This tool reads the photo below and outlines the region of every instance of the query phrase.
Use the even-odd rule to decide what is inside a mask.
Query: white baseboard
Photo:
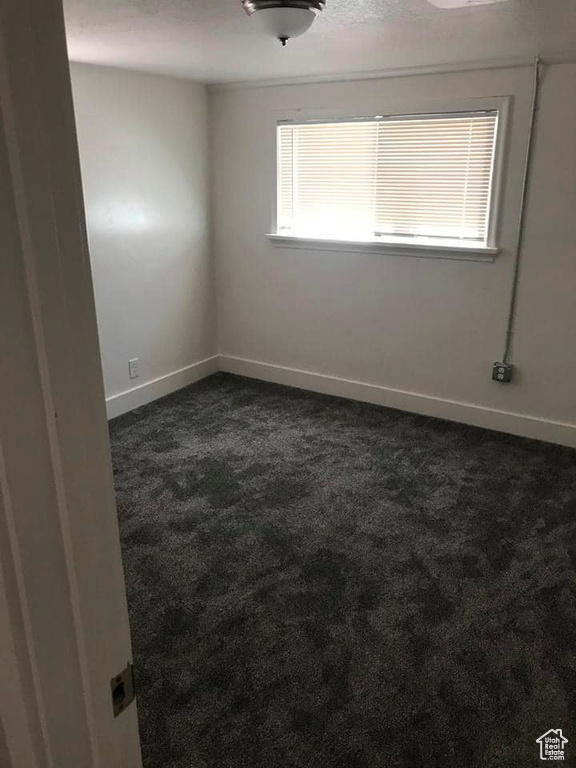
[[[197,362],[171,373],[142,384],[129,390],[113,395],[105,400],[109,419],[113,418],[173,392],[197,381],[217,371],[219,359],[217,355]]]
[[[439,398],[338,377],[226,355],[215,355],[106,399],[108,418],[113,418],[195,382],[219,370],[261,380],[379,405],[485,428],[576,448],[576,425],[548,420],[527,415],[492,409],[482,406]]]
[[[522,414],[496,410],[477,405],[433,397],[337,377],[220,354],[219,363],[220,370],[248,377],[356,400],[439,418],[576,448],[576,425],[551,421]]]

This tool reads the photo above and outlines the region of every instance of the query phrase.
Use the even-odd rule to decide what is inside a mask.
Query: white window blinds
[[[353,239],[432,237],[487,242],[498,113],[487,112],[397,117],[379,119],[280,125],[278,129],[278,233],[317,237]]]

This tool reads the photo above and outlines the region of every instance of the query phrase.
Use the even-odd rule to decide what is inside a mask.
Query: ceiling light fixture
[[[288,39],[299,36],[308,30],[316,17],[325,8],[326,0],[243,0],[242,4],[247,14],[252,17],[260,26],[262,30],[278,39],[284,47]]]

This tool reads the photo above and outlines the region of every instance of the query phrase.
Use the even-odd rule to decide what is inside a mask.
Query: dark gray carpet
[[[137,677],[141,731],[146,768],[520,768],[541,765],[536,738],[551,728],[561,728],[569,740],[564,765],[576,766],[576,451],[377,407],[219,374],[112,422],[111,435]]]

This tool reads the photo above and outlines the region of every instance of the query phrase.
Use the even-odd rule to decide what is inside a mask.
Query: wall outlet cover
[[[507,363],[501,362],[497,362],[493,364],[492,379],[500,383],[508,383],[512,380],[513,370],[513,365]]]
[[[129,365],[129,376],[132,380],[139,377],[139,358],[135,358],[128,361]]]

